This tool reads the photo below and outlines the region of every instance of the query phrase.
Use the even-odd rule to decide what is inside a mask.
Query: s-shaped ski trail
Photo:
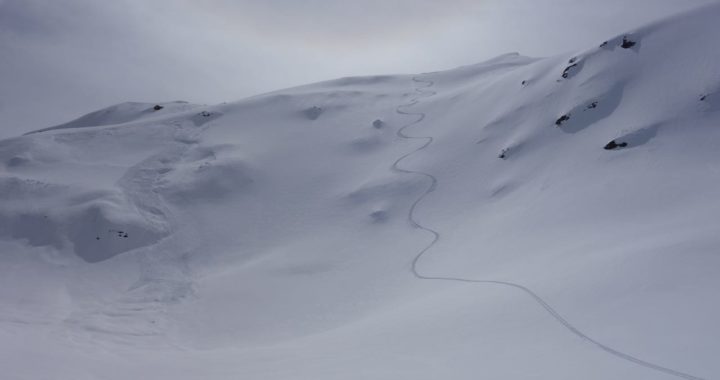
[[[397,159],[391,166],[392,170],[399,173],[418,175],[425,177],[431,182],[428,187],[412,204],[406,217],[411,226],[431,234],[433,239],[413,258],[411,265],[411,272],[415,278],[422,280],[448,281],[478,284],[489,284],[514,288],[528,295],[568,331],[609,354],[632,363],[669,375],[689,380],[708,380],[646,361],[608,346],[588,336],[563,317],[542,298],[532,290],[518,283],[503,281],[470,279],[446,276],[436,276],[424,274],[418,269],[418,264],[424,255],[430,251],[440,238],[440,233],[419,223],[415,217],[415,212],[418,206],[425,198],[429,194],[437,189],[438,179],[430,173],[402,168],[398,165],[408,157],[426,148],[434,142],[434,138],[430,136],[413,136],[405,134],[405,130],[420,123],[426,118],[426,114],[422,112],[408,112],[401,109],[417,105],[422,98],[434,96],[438,93],[427,89],[435,85],[432,80],[425,80],[416,76],[411,79],[416,83],[425,85],[415,89],[418,95],[408,103],[400,105],[395,109],[398,114],[419,117],[414,121],[406,124],[396,131],[397,136],[403,139],[425,141],[422,145]]]

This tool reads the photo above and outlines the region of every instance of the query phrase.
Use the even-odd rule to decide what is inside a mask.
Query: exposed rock
[[[558,120],[557,118],[556,123],[555,121],[556,126],[561,126],[562,124],[570,119],[570,115],[568,114],[564,114],[566,115],[562,115]]]
[[[620,148],[627,147],[628,143],[626,142],[617,143],[614,139],[604,146],[605,151],[606,150],[612,150]]]
[[[627,49],[631,48],[636,45],[636,42],[629,39],[627,38],[629,37],[625,36],[622,41],[621,47],[625,49]]]
[[[562,77],[566,79],[569,77],[571,70],[572,69],[578,66],[577,63],[574,63],[564,69],[563,74],[562,72]]]

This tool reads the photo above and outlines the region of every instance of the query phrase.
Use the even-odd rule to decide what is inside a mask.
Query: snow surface
[[[6,379],[553,379],[720,379],[719,235],[720,53],[720,4],[619,35],[586,51],[541,60],[509,54],[481,64],[428,74],[343,78],[211,107],[172,103],[155,112],[152,104],[127,103],[102,110],[66,124],[0,142],[0,369]],[[603,149],[611,140],[623,147]]]

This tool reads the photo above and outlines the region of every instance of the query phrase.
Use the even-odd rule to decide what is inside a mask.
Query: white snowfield
[[[122,104],[57,127],[0,142],[0,379],[122,380],[133,379],[469,379],[720,379],[720,28],[720,5],[714,5],[614,37],[583,52],[538,60],[511,54],[480,64],[429,74],[345,78],[272,93],[218,106],[194,106],[184,103]]]

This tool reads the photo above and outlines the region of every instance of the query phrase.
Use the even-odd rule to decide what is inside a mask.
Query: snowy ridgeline
[[[713,6],[620,35],[583,52],[540,60],[509,54],[481,64],[421,75],[345,78],[262,95],[231,104],[198,106],[180,102],[152,104],[126,103],[95,112],[74,121],[0,142],[0,366],[7,379],[478,379],[626,379],[720,379],[720,301],[720,236],[720,39],[720,6]]]

